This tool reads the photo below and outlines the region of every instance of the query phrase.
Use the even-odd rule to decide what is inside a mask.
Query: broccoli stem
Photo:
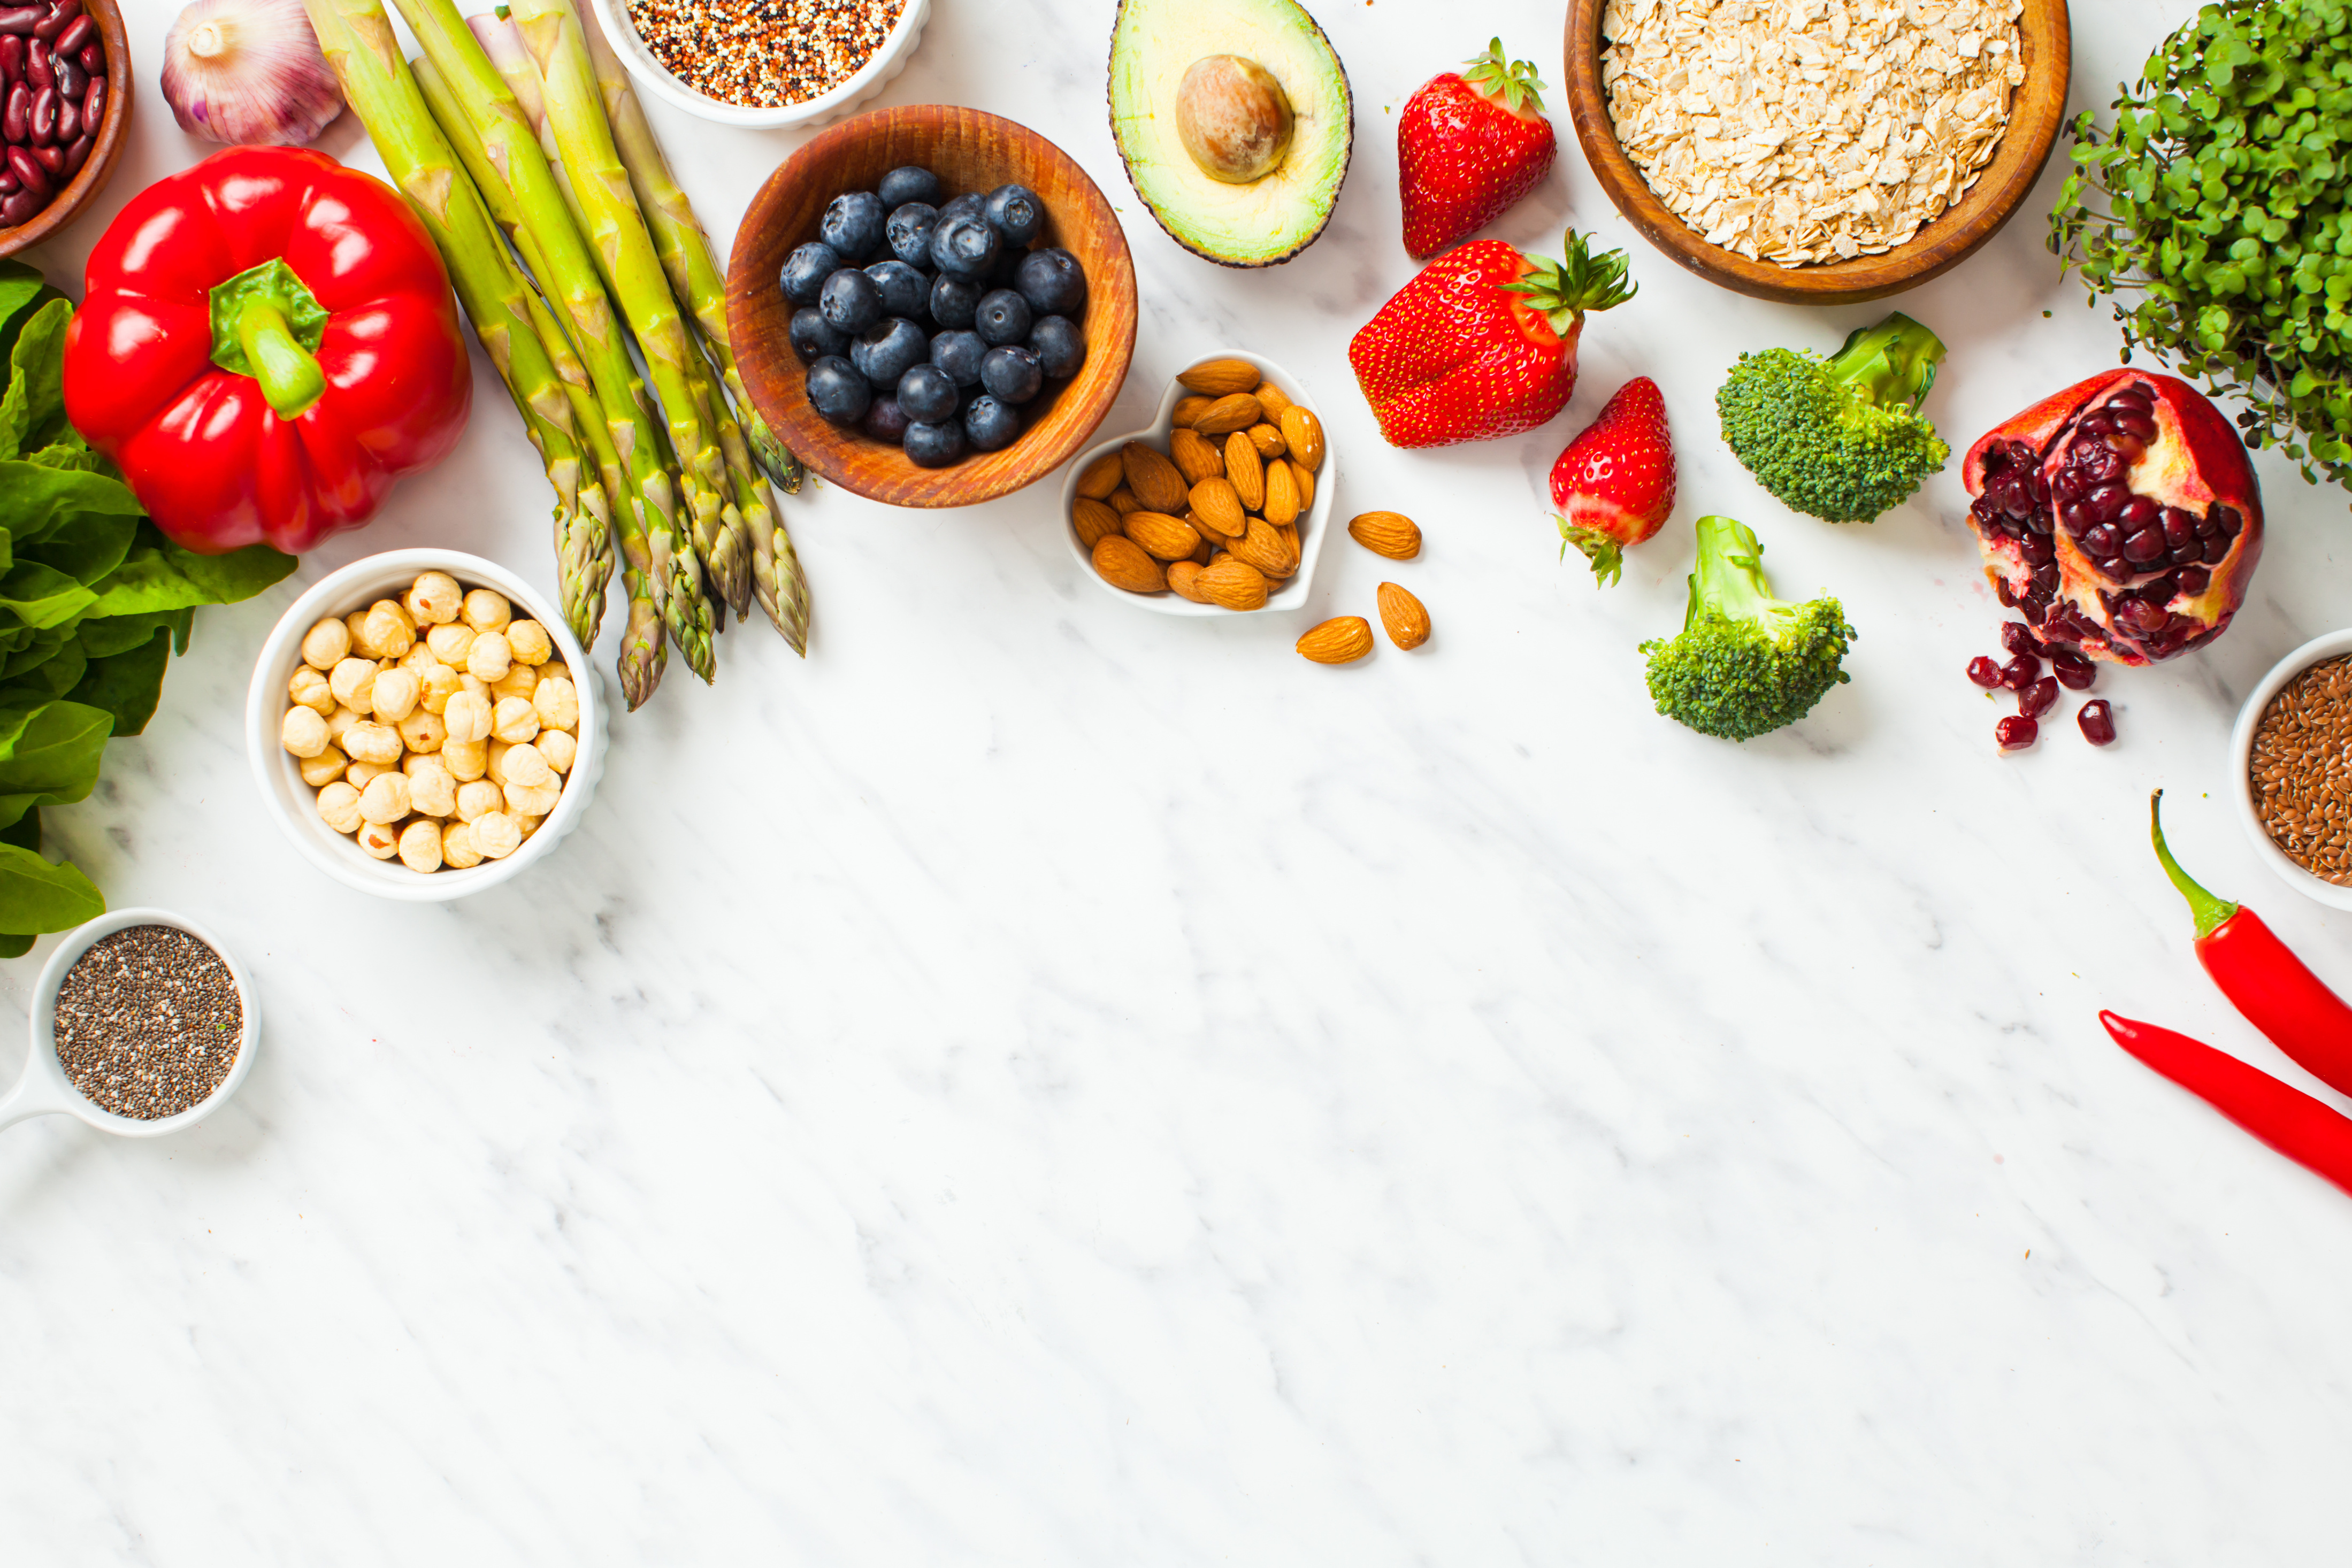
[[[1930,329],[1897,311],[1875,326],[1854,330],[1824,366],[1828,380],[1851,387],[1866,401],[1884,407],[1902,406],[1916,412],[1932,386],[1947,347]]]
[[[1753,530],[1732,517],[1710,514],[1696,523],[1697,551],[1696,566],[1691,577],[1685,628],[1696,623],[1703,608],[1711,610],[1729,620],[1763,622],[1788,607],[1774,598],[1759,564],[1762,547]]]

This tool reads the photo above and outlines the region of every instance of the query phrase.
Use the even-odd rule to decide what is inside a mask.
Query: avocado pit
[[[1211,179],[1228,184],[1250,184],[1280,167],[1290,147],[1295,116],[1288,97],[1273,75],[1254,60],[1225,53],[1196,59],[1181,78],[1175,99],[1178,138],[1193,162]]]

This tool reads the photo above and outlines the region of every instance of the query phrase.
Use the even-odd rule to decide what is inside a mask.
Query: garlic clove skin
[[[301,0],[194,0],[176,18],[164,43],[160,85],[180,127],[190,133],[231,145],[291,145],[310,141],[339,115],[344,106],[341,90],[320,48]]]

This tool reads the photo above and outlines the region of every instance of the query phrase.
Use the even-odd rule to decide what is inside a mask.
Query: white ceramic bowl
[[[2239,818],[2260,859],[2294,889],[2318,902],[2338,909],[2352,910],[2352,887],[2339,886],[2312,874],[2295,862],[2271,838],[2259,815],[2251,774],[2251,760],[2255,731],[2270,703],[2296,675],[2317,663],[2352,653],[2352,629],[2315,638],[2292,652],[2269,672],[2246,700],[2236,721],[2231,741],[2231,792]]]
[[[578,825],[601,778],[606,758],[602,680],[554,607],[514,574],[482,558],[450,550],[420,549],[388,552],[357,561],[320,580],[289,610],[264,643],[249,690],[247,718],[249,763],[266,805],[294,848],[326,873],[351,887],[383,897],[411,902],[443,902],[471,895],[509,880],[549,852]],[[580,702],[577,757],[556,808],[512,855],[467,869],[419,873],[395,859],[379,862],[318,817],[314,790],[301,780],[299,762],[279,745],[280,727],[304,632],[326,615],[342,616],[381,599],[398,598],[425,570],[445,570],[467,587],[492,588],[547,628],[559,657],[572,671]]]
[[[1256,611],[1238,612],[1190,601],[1173,592],[1138,594],[1112,586],[1095,570],[1090,554],[1082,548],[1070,522],[1079,478],[1087,467],[1106,453],[1117,452],[1129,440],[1146,440],[1165,450],[1176,403],[1189,392],[1172,377],[1150,427],[1114,436],[1079,454],[1068,465],[1062,491],[1059,517],[1066,544],[1087,579],[1118,601],[1131,607],[1164,614],[1190,617],[1248,616],[1304,609],[1328,535],[1338,487],[1337,455],[1327,433],[1323,467],[1315,476],[1315,500],[1298,525],[1301,559],[1298,570]],[[1318,412],[1320,404],[1307,393],[1302,382],[1265,357],[1238,350],[1220,349],[1186,361],[1193,365],[1213,359],[1239,359],[1256,366],[1263,381],[1271,382],[1308,412]]]
[[[31,1041],[25,1070],[16,1085],[0,1098],[0,1128],[37,1114],[70,1113],[99,1130],[124,1136],[154,1137],[179,1131],[198,1122],[232,1097],[250,1071],[259,1035],[259,1013],[252,982],[228,948],[203,926],[183,917],[156,908],[130,908],[110,912],[68,933],[45,966],[32,996],[30,1014]],[[117,931],[142,925],[164,925],[185,931],[212,947],[227,967],[239,994],[243,1030],[236,1057],[221,1082],[205,1101],[175,1115],[150,1120],[121,1116],[107,1112],[83,1095],[66,1074],[57,1056],[54,1026],[56,998],[67,972],[90,946]]]
[[[713,122],[749,129],[813,128],[832,122],[872,97],[903,70],[915,50],[927,20],[929,0],[908,0],[889,35],[866,65],[834,89],[814,99],[783,108],[742,106],[714,99],[685,84],[660,63],[635,31],[625,0],[592,0],[597,21],[636,84],[665,101]]]

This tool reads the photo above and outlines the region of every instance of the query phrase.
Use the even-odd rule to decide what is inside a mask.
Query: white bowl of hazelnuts
[[[578,822],[602,775],[605,749],[599,679],[561,617],[527,584],[493,562],[456,551],[410,549],[365,559],[321,579],[288,611],[266,641],[247,696],[248,757],[264,800],[294,848],[331,877],[364,893],[416,903],[463,898],[509,880],[551,850]]]

